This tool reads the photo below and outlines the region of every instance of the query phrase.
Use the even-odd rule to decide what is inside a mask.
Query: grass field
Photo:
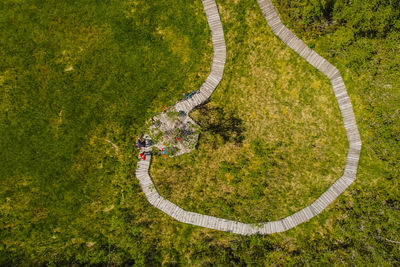
[[[151,168],[151,174],[162,195],[189,210],[211,215],[253,223],[280,219],[293,213],[310,204],[317,198],[337,179],[342,175],[347,148],[347,141],[338,106],[328,79],[284,45],[270,30],[264,18],[253,2],[234,5],[228,2],[221,2],[220,9],[226,37],[228,56],[224,78],[207,105],[194,112],[192,116],[205,128],[200,141],[198,151],[192,154],[166,160],[162,157],[157,158]]]
[[[209,30],[201,2],[184,0],[174,1],[67,1],[8,0],[0,2],[0,199],[0,265],[82,265],[86,264],[140,266],[176,265],[207,266],[280,265],[332,265],[388,266],[399,265],[400,217],[399,169],[400,161],[400,120],[398,104],[400,100],[400,23],[399,6],[396,2],[356,1],[346,4],[342,1],[308,2],[293,0],[273,1],[285,23],[319,53],[340,69],[352,101],[363,144],[357,181],[318,217],[287,232],[273,235],[244,237],[179,223],[153,207],[147,202],[134,175],[138,154],[132,147],[135,137],[144,130],[145,121],[161,109],[178,101],[183,93],[198,89],[208,74],[211,66],[212,50]],[[228,52],[224,78],[208,103],[190,114],[203,128],[198,150],[191,154],[169,159],[154,158],[151,173],[161,194],[188,210],[249,222],[256,222],[279,219],[309,204],[340,176],[344,165],[347,143],[338,108],[327,79],[302,60],[271,33],[255,1],[218,1]]]
[[[0,54],[2,59],[0,63],[0,151],[1,244],[1,260],[26,258],[39,262],[53,259],[54,254],[66,259],[77,259],[78,248],[88,242],[104,245],[108,243],[106,235],[111,234],[115,218],[114,209],[124,206],[123,202],[132,198],[132,171],[135,165],[136,156],[133,150],[133,143],[145,121],[166,105],[173,104],[182,93],[196,90],[207,75],[210,56],[209,33],[201,2],[175,1],[166,1],[154,3],[139,1],[2,1],[0,5]],[[120,148],[118,156],[106,140],[110,140]],[[96,248],[93,253],[101,255],[103,250]]]

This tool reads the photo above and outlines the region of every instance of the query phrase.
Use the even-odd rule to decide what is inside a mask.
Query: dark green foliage
[[[276,5],[280,13],[286,18],[288,23],[294,26],[299,27],[296,31],[302,30],[309,35],[311,29],[319,32],[329,30],[327,31],[334,32],[338,26],[342,26],[353,31],[354,35],[358,37],[384,37],[391,32],[399,31],[400,27],[400,1],[396,0],[385,1],[381,0],[363,1],[365,0],[309,0],[305,1],[295,0],[282,0],[277,2]]]

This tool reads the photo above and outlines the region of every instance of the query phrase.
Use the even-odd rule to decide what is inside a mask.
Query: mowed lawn
[[[203,130],[197,151],[189,155],[168,159],[156,158],[151,169],[151,174],[161,194],[170,200],[188,210],[250,223],[264,222],[283,218],[310,204],[342,175],[347,151],[347,141],[339,110],[329,80],[287,47],[272,33],[260,11],[257,4],[252,2],[233,5],[228,1],[221,1],[219,5],[228,51],[225,73],[222,81],[212,96],[209,103],[193,112],[191,116],[203,126]]]

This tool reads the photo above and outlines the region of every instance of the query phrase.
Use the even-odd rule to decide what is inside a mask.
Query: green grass
[[[130,1],[3,1],[0,5],[0,56],[0,161],[1,241],[0,252],[2,261],[9,260],[27,259],[37,263],[53,259],[79,260],[77,253],[88,242],[96,242],[96,246],[84,257],[86,261],[98,257],[95,261],[107,261],[107,257],[100,247],[110,243],[107,236],[113,232],[116,210],[131,205],[130,200],[138,193],[131,172],[135,168],[136,154],[132,149],[134,137],[138,135],[146,120],[155,112],[172,103],[184,92],[192,91],[199,87],[207,75],[210,55],[209,32],[200,2],[177,1],[165,1],[157,3]],[[120,152],[118,157],[106,138],[118,145]],[[104,211],[114,206],[108,213]]]
[[[161,194],[186,209],[206,214],[253,223],[275,220],[285,217],[309,205],[342,175],[347,148],[347,141],[338,106],[328,79],[287,47],[270,30],[257,5],[253,2],[233,4],[222,2],[220,6],[223,25],[225,31],[228,55],[224,79],[213,95],[210,102],[200,111],[194,111],[192,116],[206,128],[201,137],[198,151],[192,154],[166,160],[161,157],[156,159],[151,169],[151,174]],[[238,129],[228,130],[235,126],[231,118],[236,119]],[[241,136],[240,140],[233,138],[232,131]],[[220,125],[228,122],[226,126]]]
[[[399,142],[400,124],[398,106],[400,100],[398,15],[396,3],[379,3],[379,13],[374,6],[376,1],[354,1],[345,5],[340,0],[331,8],[327,2],[274,1],[285,23],[319,53],[340,68],[353,104],[363,144],[357,181],[320,215],[288,232],[267,236],[244,237],[179,223],[150,205],[145,198],[134,175],[138,153],[132,147],[134,139],[144,128],[145,122],[156,112],[180,99],[182,94],[199,88],[210,70],[212,49],[208,25],[200,1],[7,1],[0,2],[0,200],[0,265],[81,265],[88,264],[141,266],[178,265],[210,266],[261,265],[366,265],[391,266],[399,264],[400,256],[396,241],[400,241]],[[327,79],[307,64],[272,35],[255,1],[218,1],[227,43],[228,59],[223,80],[208,104],[190,114],[204,127],[198,150],[192,154],[166,160],[155,158],[151,171],[158,188],[164,196],[190,210],[250,222],[257,222],[281,218],[309,204],[340,176],[343,169],[347,144],[338,109]],[[344,10],[330,18],[321,8],[336,10],[342,6]],[[118,148],[118,152],[106,140],[112,141]],[[362,13],[371,9],[372,15]]]

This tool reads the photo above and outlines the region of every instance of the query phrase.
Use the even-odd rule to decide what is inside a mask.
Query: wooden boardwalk
[[[146,153],[146,160],[139,160],[136,174],[142,189],[148,200],[152,205],[179,221],[185,223],[222,231],[245,235],[260,234],[270,234],[285,231],[309,220],[323,211],[332,202],[355,180],[361,148],[361,142],[352,106],[345,87],[342,77],[336,68],[310,48],[283,25],[270,0],[257,0],[263,14],[272,30],[277,36],[297,53],[329,78],[339,105],[347,135],[349,147],[344,173],[330,188],[309,206],[281,220],[257,224],[247,224],[192,212],[186,211],[159,195],[149,175],[149,170],[151,159],[151,147],[142,148],[141,152]],[[217,7],[214,0],[203,0],[203,4],[211,30],[214,49],[214,58],[211,72],[207,79],[202,86],[199,94],[195,94],[193,98],[179,102],[175,107],[188,113],[195,107],[207,100],[215,89],[222,78],[226,56],[226,51],[222,26]]]
[[[198,92],[191,97],[187,99],[183,100],[175,105],[176,110],[182,110],[187,114],[196,107],[204,103],[211,95],[221,80],[223,75],[226,58],[226,47],[225,43],[223,30],[217,6],[216,5],[215,0],[202,0],[208,23],[210,27],[214,52],[213,61],[210,73],[206,80],[201,87]]]

